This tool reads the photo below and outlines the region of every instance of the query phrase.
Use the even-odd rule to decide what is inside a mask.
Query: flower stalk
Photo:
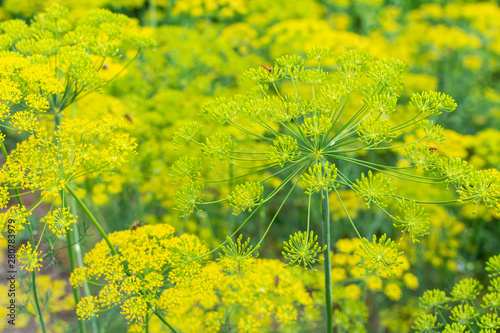
[[[331,250],[331,241],[330,218],[328,195],[328,190],[322,190],[321,194],[322,196],[321,200],[322,206],[323,219],[322,223],[323,235],[323,242],[326,247],[324,254],[324,263],[325,285],[325,301],[326,321],[327,325],[326,328],[326,332],[328,333],[332,332],[333,328],[333,314],[332,291],[331,264],[330,252]]]

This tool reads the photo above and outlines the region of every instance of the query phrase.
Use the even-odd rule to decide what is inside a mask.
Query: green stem
[[[150,24],[151,27],[156,28],[158,23],[157,16],[157,8],[155,2],[155,0],[150,0],[149,3]]]
[[[68,246],[68,252],[70,268],[70,272],[73,272],[77,267],[77,262],[76,255],[74,249],[74,240],[72,231],[70,229],[66,229],[66,234]],[[75,300],[75,304],[79,303],[81,299],[81,295],[80,290],[78,286],[73,286],[73,295]],[[83,320],[78,320],[79,332],[86,333],[86,328]]]
[[[70,228],[66,228],[66,235],[68,247],[67,246],[68,252],[68,256],[70,268],[71,273],[75,271],[77,267],[77,257],[75,251],[75,241],[73,237],[73,234]],[[75,304],[79,303],[81,299],[81,295],[80,290],[78,286],[73,286],[72,291],[73,289],[73,293]],[[82,320],[78,320],[78,325],[80,333],[86,333],[86,327]],[[61,191],[61,196],[62,208],[67,206],[65,191]]]
[[[322,204],[323,220],[323,242],[326,246],[326,250],[324,252],[324,263],[325,285],[325,304],[327,324],[326,329],[326,333],[331,333],[333,330],[333,315],[332,292],[331,267],[331,263],[330,252],[331,248],[330,221],[329,205],[328,194],[328,189],[326,190],[322,189],[321,192],[322,197],[321,200]]]
[[[80,244],[80,237],[79,230],[76,225],[72,230],[67,232],[68,242],[69,248],[74,254],[76,261],[76,267],[83,267],[84,265],[83,261],[83,257]],[[99,331],[96,319],[95,317],[91,317],[90,320],[92,331],[94,333],[98,333]],[[87,281],[83,281],[83,291],[85,296],[91,296],[89,285]],[[73,216],[76,216],[77,211],[74,200],[70,200],[70,210]],[[71,272],[74,268],[72,267]]]

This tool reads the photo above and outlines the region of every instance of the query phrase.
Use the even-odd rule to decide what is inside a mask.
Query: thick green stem
[[[71,273],[77,267],[84,267],[83,258],[80,243],[80,236],[78,227],[75,225],[72,230],[68,230],[67,235],[68,247],[69,251],[73,253],[74,259],[76,259],[76,266],[71,265],[71,255],[70,257]],[[90,317],[91,328],[93,333],[98,333],[99,329],[95,317]],[[77,215],[76,203],[74,199],[70,198],[72,200],[69,200],[70,211],[73,216]],[[90,288],[87,281],[83,281],[83,292],[85,296],[91,296]],[[79,326],[82,321],[79,321]],[[80,293],[79,289],[77,288],[79,292]]]
[[[73,237],[73,234],[70,228],[66,228],[66,236],[68,247],[67,246],[68,252],[68,256],[70,268],[70,273],[74,272],[77,267],[77,257],[75,249],[75,241]],[[80,290],[78,286],[73,286],[72,291],[73,289],[73,293],[75,304],[79,303],[81,299],[81,295]],[[78,320],[78,325],[80,333],[86,333],[87,331],[83,321]],[[63,190],[61,194],[62,206],[66,207],[67,202],[66,201],[66,197]]]
[[[324,252],[324,263],[325,285],[325,304],[327,324],[326,329],[326,333],[331,333],[333,330],[333,316],[332,293],[331,266],[330,251],[330,216],[329,209],[328,190],[322,190],[321,193],[322,197],[321,202],[322,202],[323,224],[323,242],[326,246],[326,250]]]
[[[150,26],[153,28],[156,28],[158,23],[157,16],[157,8],[155,2],[155,0],[150,0],[149,3]]]
[[[68,246],[68,254],[69,258],[70,270],[72,273],[77,267],[77,262],[76,255],[74,249],[74,242],[73,235],[71,230],[67,229],[66,234]],[[80,290],[78,286],[73,286],[73,295],[75,300],[75,304],[79,303],[81,299],[81,295]],[[83,333],[87,332],[86,331],[86,328],[83,320],[78,320],[79,331]]]
[[[77,263],[77,267],[84,267],[83,261],[83,257],[82,253],[79,239],[80,239],[79,231],[77,227],[74,227],[74,229],[68,233],[72,233],[73,241],[75,242],[70,243],[69,238],[67,243],[73,244],[75,245],[71,247],[75,250],[74,251]],[[94,333],[98,333],[99,331],[97,323],[95,317],[91,317],[90,320],[92,331]],[[85,296],[91,296],[90,288],[87,281],[83,281],[83,290]],[[72,209],[72,212],[76,213],[76,209]]]

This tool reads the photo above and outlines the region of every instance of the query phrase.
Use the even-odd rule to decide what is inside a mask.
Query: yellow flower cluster
[[[68,208],[59,208],[52,211],[41,220],[48,225],[50,230],[58,237],[62,237],[66,235],[67,230],[71,224],[76,223],[76,218],[78,217],[73,217],[70,213]]]
[[[38,132],[19,144],[9,157],[7,162],[3,166],[0,172],[0,177],[3,183],[9,184],[13,188],[31,191],[41,191],[43,196],[56,197],[60,195],[60,191],[77,179],[83,177],[95,177],[118,166],[126,160],[127,155],[135,150],[135,142],[126,134],[117,133],[116,129],[119,125],[115,118],[109,117],[98,121],[90,122],[82,120],[64,121],[56,130],[53,137],[41,128]]]
[[[202,271],[203,257],[206,250],[202,243],[193,236],[173,237],[174,229],[168,225],[159,225],[153,226],[147,225],[130,230],[116,232],[109,235],[110,242],[116,250],[118,254],[114,256],[105,240],[98,243],[84,258],[85,266],[78,268],[72,273],[70,281],[73,286],[80,286],[83,281],[92,282],[98,282],[100,276],[104,277],[104,283],[97,296],[84,297],[77,307],[78,316],[83,319],[95,316],[100,312],[119,305],[128,322],[144,322],[146,316],[152,314],[153,308],[157,311],[169,311],[173,305],[181,302],[183,298],[192,293],[204,294],[211,289],[212,279]]]
[[[212,17],[212,16],[224,18],[230,18],[239,15],[246,14],[248,11],[245,1],[241,0],[182,0],[176,1],[171,13],[175,15],[186,14],[193,17]]]
[[[173,226],[164,225],[147,225],[124,231],[116,232],[109,235],[109,239],[119,255],[113,255],[107,244],[102,240],[84,258],[85,266],[73,272],[70,279],[72,286],[80,286],[84,281],[101,284],[102,288],[96,296],[84,297],[76,307],[80,319],[89,319],[114,306],[120,306],[123,314],[129,323],[141,324],[156,312],[163,314],[170,324],[184,332],[216,331],[222,327],[234,327],[239,332],[265,332],[272,327],[289,328],[297,324],[300,309],[313,306],[313,301],[300,279],[277,260],[254,260],[245,276],[236,277],[225,274],[223,266],[216,263],[206,264],[203,258],[207,250],[195,236],[185,235],[175,238]],[[149,330],[155,332],[163,330],[161,321],[151,318]],[[130,327],[131,332],[135,332],[134,325]]]
[[[383,291],[391,300],[397,300],[401,298],[402,294],[402,287],[413,290],[418,288],[418,280],[415,275],[409,272],[410,266],[408,259],[405,255],[401,255],[398,259],[400,264],[392,268],[392,273],[388,270],[382,270],[380,275],[368,270],[363,263],[363,259],[358,254],[364,247],[362,241],[357,238],[350,239],[346,238],[338,240],[335,244],[339,252],[332,254],[332,278],[335,282],[334,289],[339,291],[337,297],[342,297],[342,289],[341,285],[347,282],[359,281],[363,289],[371,290],[372,292]],[[350,284],[349,298],[358,300],[362,293],[352,292],[355,285]]]
[[[203,274],[210,277],[216,281],[212,290],[205,294],[198,294],[194,292],[184,295],[177,304],[169,309],[167,320],[182,332],[220,332],[221,330],[243,332],[289,332],[298,330],[302,327],[310,327],[319,314],[319,310],[302,282],[304,272],[297,270],[293,271],[284,267],[283,263],[277,260],[266,260],[256,259],[245,276],[234,276],[225,274],[222,266],[212,263],[203,268]],[[162,326],[158,319],[153,319],[150,324],[150,332],[162,332]],[[176,294],[169,293],[170,300],[179,298]],[[128,332],[140,332],[131,328]]]
[[[339,306],[335,311],[334,324],[339,329],[364,331],[368,313],[377,310],[372,308],[367,300],[371,295],[375,296],[383,292],[390,304],[399,304],[394,302],[400,301],[404,293],[418,288],[419,284],[418,278],[410,272],[410,264],[407,257],[403,255],[398,258],[400,264],[393,268],[392,274],[386,270],[380,275],[369,271],[361,258],[357,253],[362,252],[363,244],[359,238],[346,238],[338,240],[335,244],[338,252],[332,254],[332,284],[334,302]],[[381,306],[382,302],[378,297],[377,307]],[[388,316],[384,313],[383,320]],[[404,324],[408,326],[409,322]]]
[[[47,94],[61,94],[64,88],[61,82],[54,77],[52,69],[46,64],[32,64],[28,59],[17,53],[3,50],[0,54],[0,98],[2,101],[0,104],[0,120],[10,120],[11,126],[20,131],[34,132],[38,126],[38,120],[35,115],[42,113],[48,110],[50,105],[46,98]],[[12,107],[19,104],[23,109],[12,114]],[[4,23],[4,29],[8,29],[8,24]]]

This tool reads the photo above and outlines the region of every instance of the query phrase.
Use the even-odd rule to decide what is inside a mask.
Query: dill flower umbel
[[[136,54],[128,59],[130,64],[143,49],[151,47],[154,43],[148,37],[134,36],[132,21],[124,15],[116,14],[104,9],[91,10],[75,24],[69,22],[69,10],[59,5],[51,5],[45,12],[36,14],[30,22],[19,19],[0,22],[0,126],[11,131],[28,132],[15,140],[23,139],[8,153],[1,136],[0,147],[5,160],[0,171],[0,178],[11,193],[4,189],[0,191],[0,206],[7,204],[9,197],[15,197],[18,203],[2,215],[2,230],[6,227],[5,222],[12,218],[15,223],[15,233],[27,226],[30,240],[18,250],[17,256],[22,268],[32,272],[31,277],[34,309],[41,331],[47,332],[37,294],[35,269],[40,269],[42,258],[53,255],[57,249],[54,245],[58,238],[67,241],[71,271],[81,260],[80,238],[78,228],[70,228],[76,221],[75,205],[68,203],[73,199],[80,205],[101,234],[106,240],[106,235],[98,223],[73,190],[77,181],[97,177],[123,163],[135,147],[135,143],[128,135],[117,130],[121,123],[115,119],[100,115],[90,121],[76,118],[76,107],[71,118],[65,110],[74,102],[92,92],[97,91],[115,77],[100,76],[105,61],[122,57],[128,49]],[[39,241],[35,242],[35,219],[26,219],[45,199],[53,204],[44,220],[45,226],[39,236]],[[35,202],[29,207],[24,205],[23,200],[27,194],[36,198]],[[40,243],[49,242],[47,253],[42,256]],[[80,292],[74,288],[74,298],[77,303],[80,299]],[[85,284],[84,292],[89,293],[88,285]],[[44,237],[49,231],[54,234],[50,237]],[[78,324],[83,332],[83,323]],[[74,198],[68,200],[68,193]]]
[[[203,274],[210,277],[216,282],[208,293],[185,293],[181,299],[175,295],[175,288],[167,289],[165,293],[167,297],[161,297],[161,301],[169,302],[178,301],[176,305],[170,308],[168,318],[171,323],[182,332],[215,332],[224,331],[247,332],[276,332],[299,331],[303,328],[312,326],[319,315],[319,308],[305,283],[304,271],[294,271],[285,267],[279,260],[263,259],[254,259],[250,270],[246,271],[245,275],[236,276],[225,274],[225,266],[213,262],[202,268]],[[152,318],[150,325],[150,332],[161,332],[165,329],[157,318]],[[132,327],[131,332],[138,332],[141,330]],[[314,278],[318,278],[317,272]]]
[[[19,249],[17,253],[17,257],[22,268],[28,271],[34,271],[35,269],[40,270],[42,258],[39,258],[41,251],[37,253],[37,249],[32,249],[32,245],[29,241],[28,243],[22,245]]]
[[[500,207],[500,199],[497,188],[500,181],[493,173],[472,170],[467,163],[456,163],[453,159],[440,155],[428,142],[444,140],[443,128],[428,118],[454,111],[457,105],[450,96],[436,91],[415,92],[410,98],[406,114],[400,114],[399,98],[403,85],[404,62],[394,59],[375,60],[365,51],[350,51],[337,58],[336,66],[331,67],[331,52],[328,48],[316,47],[307,52],[307,60],[295,55],[277,58],[274,67],[264,66],[246,71],[243,78],[256,84],[248,93],[236,95],[232,98],[217,98],[207,104],[202,112],[233,133],[215,132],[204,140],[198,133],[199,125],[192,121],[174,135],[174,144],[197,146],[211,163],[228,163],[234,171],[228,179],[219,180],[203,174],[200,168],[189,170],[186,157],[173,164],[172,174],[181,174],[179,166],[183,165],[182,177],[189,179],[182,181],[173,207],[187,214],[212,202],[204,202],[204,193],[216,182],[239,183],[231,194],[214,202],[228,200],[235,214],[247,213],[238,230],[264,205],[269,204],[280,192],[285,199],[279,206],[258,243],[262,243],[287,199],[296,188],[303,188],[308,198],[308,215],[302,227],[306,234],[296,234],[285,245],[284,255],[296,263],[314,263],[318,252],[324,251],[327,295],[330,283],[330,231],[329,194],[337,199],[357,233],[362,238],[343,203],[341,193],[352,190],[370,206],[376,207],[394,221],[393,225],[402,230],[402,234],[417,242],[429,232],[429,216],[422,204],[438,204],[460,201],[427,201],[396,194],[398,190],[391,185],[394,179],[401,183],[453,184],[463,202],[482,203],[489,207]],[[364,258],[363,265],[377,274],[386,275],[397,269],[400,255],[397,244],[384,235],[371,241],[363,240],[360,255]],[[398,166],[367,160],[367,153],[383,151],[390,153],[401,151],[412,165]],[[311,208],[321,201],[323,246],[314,245],[311,227]],[[278,176],[283,181],[272,189],[267,188],[267,180]],[[402,135],[411,133],[413,140],[401,139]],[[258,174],[270,175],[259,180]],[[398,293],[390,293],[394,299]],[[327,308],[331,300],[326,299]]]
[[[0,96],[2,100],[0,114],[1,120],[10,118],[11,125],[15,128],[32,132],[36,130],[38,117],[46,112],[52,116],[60,114],[77,99],[104,86],[108,82],[99,73],[107,59],[118,58],[123,52],[131,47],[137,49],[136,57],[142,50],[153,46],[154,42],[146,36],[136,36],[131,31],[132,21],[124,15],[116,14],[104,9],[97,9],[89,11],[86,17],[73,26],[68,20],[68,9],[59,5],[52,5],[45,12],[37,14],[29,25],[21,20],[8,20],[0,24],[0,38],[2,42],[0,56]],[[11,108],[15,105],[22,109],[16,112]]]
[[[70,227],[71,224],[76,223],[76,218],[78,217],[73,218],[69,211],[69,208],[61,208],[54,210],[43,218],[42,221],[48,224],[50,230],[58,237],[63,237],[66,233],[66,229]]]
[[[104,118],[100,120],[91,122],[82,120],[63,121],[55,132],[53,137],[44,130],[38,132],[19,144],[11,153],[7,161],[2,167],[0,173],[12,188],[31,191],[41,191],[42,196],[56,197],[60,195],[60,191],[81,177],[94,177],[112,169],[125,161],[127,156],[135,150],[134,140],[125,134],[117,134],[116,129],[121,125],[113,118]]]
[[[184,298],[193,293],[201,295],[210,291],[213,284],[213,279],[203,272],[204,261],[202,258],[206,250],[203,244],[193,236],[173,237],[174,228],[168,225],[146,225],[134,229],[116,232],[109,235],[109,241],[117,251],[115,255],[104,240],[99,243],[89,252],[84,257],[85,266],[76,269],[71,275],[70,281],[73,286],[81,286],[82,282],[99,282],[103,278],[102,287],[97,296],[91,296],[83,297],[81,302],[77,304],[77,313],[82,320],[92,317],[115,306],[119,306],[128,323],[135,323],[142,324],[151,314],[156,313],[164,314],[168,317],[173,307],[182,302]]]

